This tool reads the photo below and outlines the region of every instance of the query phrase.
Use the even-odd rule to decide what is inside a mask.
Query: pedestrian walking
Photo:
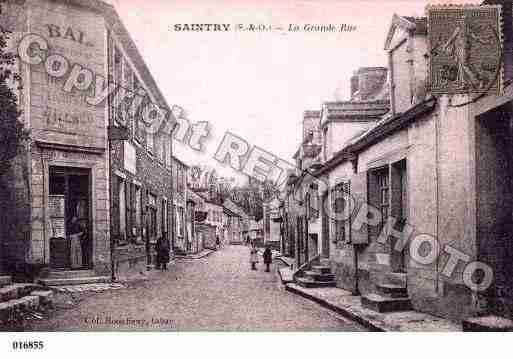
[[[222,244],[220,242],[219,235],[216,235],[216,248],[220,249],[218,248],[220,248],[220,244]]]
[[[167,263],[168,263],[170,259],[169,252],[170,248],[169,247],[169,241],[163,237],[159,237],[157,241],[156,247],[157,255],[157,269],[161,269],[162,271],[167,270]]]
[[[246,245],[250,246],[248,245],[250,245],[250,239],[249,235],[247,235],[246,240]]]
[[[272,262],[272,252],[269,245],[267,245],[263,255],[264,264],[266,265],[266,272],[270,272],[270,265]]]
[[[250,256],[251,270],[257,270],[256,265],[258,262],[258,252],[256,248],[257,247],[252,246],[250,252]]]

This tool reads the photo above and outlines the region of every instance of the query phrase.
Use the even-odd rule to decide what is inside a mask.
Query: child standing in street
[[[257,262],[258,264],[258,252],[255,246],[252,246],[250,250],[250,256],[251,270],[257,270],[256,265]]]
[[[272,262],[272,252],[269,246],[266,246],[266,248],[263,254],[263,257],[264,263],[266,266],[266,272],[270,272],[270,265]]]

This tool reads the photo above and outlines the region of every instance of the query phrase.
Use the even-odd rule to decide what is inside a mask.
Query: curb
[[[377,325],[371,321],[345,308],[340,307],[333,304],[325,300],[306,293],[288,285],[285,285],[285,289],[290,292],[301,296],[305,298],[315,302],[319,304],[323,307],[335,312],[363,326],[372,331],[379,332],[386,332],[391,331],[384,327]]]
[[[285,285],[289,283],[294,283],[294,281],[292,280],[288,280],[283,278],[282,275],[281,268],[278,268],[277,270],[280,280],[283,285]]]
[[[193,257],[183,256],[176,256],[176,259],[181,260],[179,259],[191,260],[195,260],[204,258],[210,255],[215,252],[217,251],[215,250],[208,249],[208,252],[205,253],[201,255]]]

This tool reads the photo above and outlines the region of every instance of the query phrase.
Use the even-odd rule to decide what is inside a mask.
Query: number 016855
[[[40,350],[44,349],[44,342],[42,341],[13,341],[12,344],[12,348],[15,350]]]

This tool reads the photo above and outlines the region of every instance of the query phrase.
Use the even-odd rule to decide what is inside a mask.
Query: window
[[[128,182],[126,182],[126,191],[125,195],[126,199],[127,224],[127,240],[131,239],[134,234],[135,236],[134,229],[134,223],[135,204],[133,199],[134,193],[134,185]]]
[[[168,231],[168,206],[167,201],[166,199],[162,199],[162,205],[161,203],[162,208],[162,212],[161,210],[162,216],[162,222],[161,220],[162,226],[162,230],[163,236],[165,236],[166,238]]]
[[[140,186],[135,185],[135,224],[137,233],[136,234],[136,241],[140,241],[141,240],[141,236],[142,228],[141,230],[142,222],[142,194]]]
[[[154,241],[156,240],[157,230],[157,213],[156,200],[156,196],[148,192],[148,234],[150,241]]]
[[[179,207],[178,210],[178,216],[179,228],[178,232],[180,236],[184,236],[184,209],[183,207]]]
[[[150,101],[149,97],[145,96],[141,103],[141,105],[136,109],[136,113],[134,114],[134,118],[135,138],[139,144],[143,144],[146,137],[146,130],[142,117],[143,110],[147,105]]]
[[[114,47],[112,57],[113,55],[113,61],[112,70],[113,76],[112,81],[117,85],[121,85],[122,81],[123,60],[121,52],[117,47]],[[113,116],[114,120],[122,124],[124,121],[122,110],[123,110],[118,96],[113,96],[113,101],[112,106]]]
[[[126,193],[125,182],[123,178],[119,178],[118,185],[118,190],[119,212],[119,229],[120,241],[125,241],[126,237],[126,227],[127,221],[126,214],[127,216],[126,207]]]
[[[318,185],[314,183],[312,183],[309,190],[310,194],[310,207],[309,205],[310,217],[311,219],[315,219],[319,218],[319,203],[320,201],[318,189]]]
[[[171,137],[167,136],[165,138],[166,142],[165,151],[165,161],[166,167],[171,168],[171,140],[172,142]]]
[[[146,147],[149,153],[153,154],[155,153],[154,134],[149,132],[152,132],[148,130],[144,132],[146,132]]]
[[[333,232],[333,242],[339,246],[346,242],[346,234],[345,221],[338,218],[344,218],[345,202],[344,197],[348,194],[348,183],[343,182],[336,185],[332,191],[332,208],[334,212],[332,218],[334,218],[333,225],[334,225]]]
[[[184,180],[185,182],[185,178],[184,174],[185,170],[183,166],[179,164],[177,164],[177,191],[183,193],[185,190],[185,185]]]
[[[379,191],[379,207],[382,217],[382,222],[380,230],[381,230],[384,223],[386,223],[390,213],[389,209],[390,203],[390,190],[389,181],[388,168],[381,170],[377,173],[377,180]]]

